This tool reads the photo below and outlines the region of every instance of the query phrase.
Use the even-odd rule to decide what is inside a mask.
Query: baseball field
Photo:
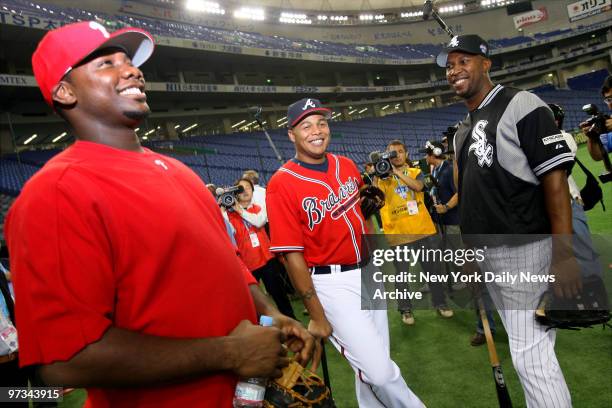
[[[473,310],[458,310],[452,319],[442,319],[432,310],[416,310],[415,314],[416,324],[411,327],[404,326],[397,311],[389,311],[392,356],[401,369],[406,382],[428,407],[441,408],[472,407],[492,408],[498,405],[486,346],[472,347],[469,340],[475,329],[476,316]],[[612,329],[599,327],[577,331],[561,330],[557,332],[556,352],[572,396],[574,406],[582,408],[612,407]],[[330,375],[334,398],[339,408],[352,408],[357,407],[354,391],[354,375],[348,363],[328,344],[327,352]],[[510,357],[507,338],[500,321],[496,315],[498,330],[495,341],[514,407],[525,407],[523,394]],[[587,213],[592,233],[604,236],[608,243],[612,242],[612,182],[602,186],[607,212],[603,212],[600,204]],[[74,408],[82,406],[86,394],[84,390],[76,390],[65,397],[59,407]],[[603,164],[592,162],[583,144],[577,156],[597,176],[603,170]],[[605,265],[612,265],[612,249],[601,253]],[[583,186],[585,177],[577,168],[573,174],[579,186]],[[294,308],[306,325],[308,319],[301,314],[303,307],[300,302],[294,302]],[[605,274],[612,274],[612,269],[606,269]]]

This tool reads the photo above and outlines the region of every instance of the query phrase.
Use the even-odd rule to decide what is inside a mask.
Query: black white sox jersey
[[[552,112],[540,98],[528,92],[496,85],[477,108],[469,114],[461,124],[454,138],[454,145],[459,172],[460,222],[462,234],[539,234],[550,233],[550,226],[545,207],[544,194],[539,179],[549,171],[561,168],[570,168],[573,163],[573,156],[563,136],[555,124]]]

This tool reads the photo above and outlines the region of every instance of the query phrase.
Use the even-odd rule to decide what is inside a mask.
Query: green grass
[[[486,346],[475,347],[469,346],[469,340],[475,329],[475,313],[470,310],[458,310],[452,319],[443,320],[431,310],[415,310],[416,326],[408,327],[403,325],[397,312],[389,310],[389,321],[392,357],[399,366],[406,381],[413,391],[430,407],[438,408],[455,407],[491,408],[498,405]],[[557,335],[556,352],[572,396],[574,406],[582,408],[612,407],[612,330],[596,328],[579,331],[558,330]],[[354,387],[354,374],[349,365],[331,345],[327,344],[327,355],[334,398],[339,408],[357,408]],[[525,407],[522,390],[510,358],[507,338],[497,317],[498,332],[495,341],[514,407]],[[605,234],[609,243],[612,232],[612,182],[602,186],[604,193],[604,201],[608,212],[603,212],[600,204],[586,214],[593,234]],[[577,153],[580,159],[597,177],[603,170],[603,164],[594,162],[589,158],[586,146],[582,145]],[[70,408],[82,406],[86,393],[82,390],[77,390],[66,397],[61,407]],[[580,188],[584,185],[584,174],[577,166],[573,173]],[[612,264],[612,251],[599,249],[605,264]],[[303,306],[298,302],[294,302],[294,308],[300,317]]]

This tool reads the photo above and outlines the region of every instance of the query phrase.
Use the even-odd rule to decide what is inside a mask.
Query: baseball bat
[[[482,322],[487,344],[488,351],[497,393],[498,402],[500,408],[512,408],[512,402],[508,391],[500,362],[496,351],[494,342],[486,314],[486,312],[482,298],[478,298],[478,303],[480,318]]]
[[[325,347],[325,340],[321,338],[321,345],[322,349],[321,362],[322,366],[323,378],[325,384],[329,390],[330,392],[330,396],[333,401],[333,396],[332,391],[331,384],[329,376],[328,366],[327,361]]]
[[[455,34],[452,30],[443,20],[439,15],[436,10],[433,6],[433,0],[426,0],[424,4],[423,11],[423,19],[428,21],[429,17],[433,17],[440,26],[451,38],[455,36]]]

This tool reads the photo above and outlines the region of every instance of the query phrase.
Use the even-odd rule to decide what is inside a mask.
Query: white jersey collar
[[[490,90],[490,91],[477,108],[476,110],[482,109],[483,108],[489,104],[493,99],[503,88],[503,87],[500,83]]]

